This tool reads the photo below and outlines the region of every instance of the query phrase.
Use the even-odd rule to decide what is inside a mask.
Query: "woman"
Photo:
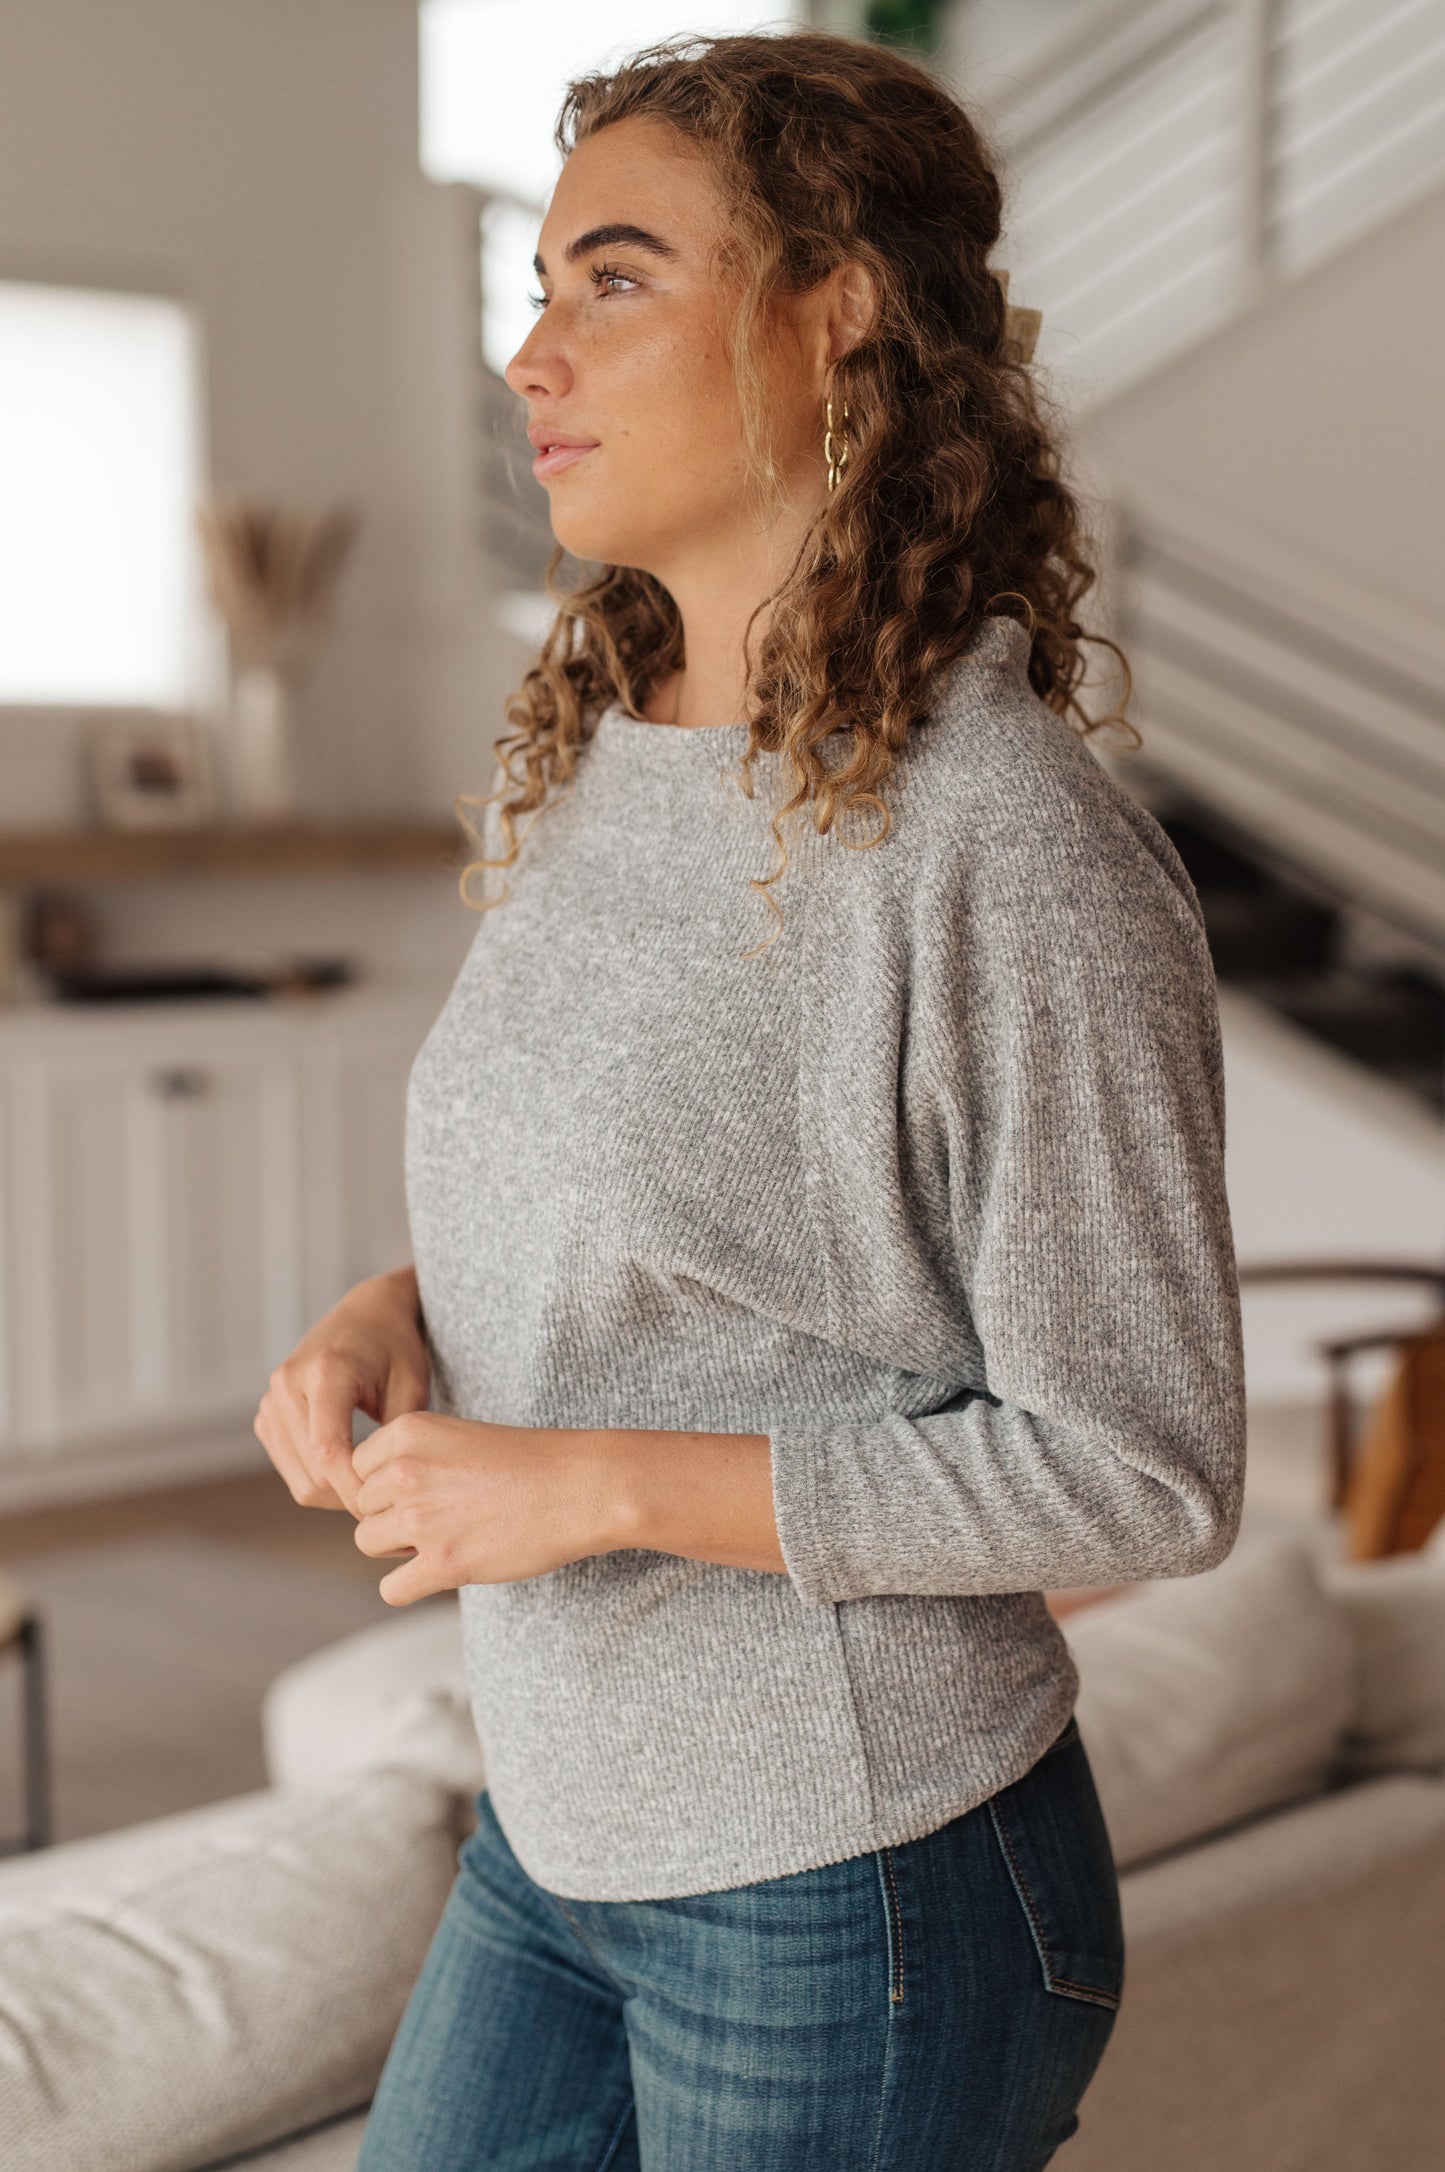
[[[392,1604],[457,1587],[488,1788],[367,2122],[362,2172],[531,2167],[691,2172],[1042,2167],[1069,2134],[1118,2010],[1124,1973],[1117,1881],[1073,1706],[1077,1681],[1044,1590],[1206,1570],[1234,1543],[1243,1467],[1238,1309],[1222,1170],[1222,1086],[1212,977],[1194,892],[1162,831],[1097,763],[1072,722],[1082,669],[1075,605],[1095,579],[989,256],[999,237],[999,184],[965,112],[914,62],[869,44],[810,34],[675,41],[570,88],[557,133],[566,161],[540,233],[538,319],[506,372],[526,410],[559,546],[601,569],[571,594],[510,711],[481,865],[511,870],[411,1071],[405,1156],[415,1264],[353,1290],[274,1375],[256,1427],[299,1500],[350,1509]],[[382,1421],[352,1454],[353,1407]]]

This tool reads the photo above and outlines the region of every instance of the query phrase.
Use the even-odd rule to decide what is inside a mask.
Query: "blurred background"
[[[0,12],[0,1513],[9,1645],[0,1656],[0,1826],[33,1839],[91,1834],[263,1784],[262,1691],[295,1658],[388,1616],[346,1519],[296,1509],[250,1430],[269,1370],[347,1286],[409,1257],[399,1149],[406,1074],[477,926],[458,896],[457,793],[488,789],[491,739],[547,618],[539,587],[552,536],[503,366],[529,326],[530,257],[557,163],[550,130],[565,79],[673,31],[818,26],[905,43],[967,101],[1002,160],[1011,302],[1043,311],[1035,365],[1062,413],[1105,574],[1084,615],[1129,654],[1143,750],[1109,765],[1164,820],[1201,892],[1220,984],[1229,1112],[1228,1172],[1245,1301],[1251,1429],[1248,1524],[1377,1557],[1425,1548],[1445,1506],[1440,1320],[1445,1299],[1445,651],[1440,358],[1445,332],[1445,5],[1432,0],[829,0],[794,8],[652,0],[186,0],[6,0]]]

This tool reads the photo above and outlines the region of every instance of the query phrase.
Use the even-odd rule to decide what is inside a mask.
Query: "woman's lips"
[[[586,445],[559,445],[536,454],[532,463],[533,474],[540,479],[558,474],[575,463],[596,448],[596,444]]]

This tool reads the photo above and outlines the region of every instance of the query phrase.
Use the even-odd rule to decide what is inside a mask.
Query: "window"
[[[185,307],[166,299],[37,284],[0,282],[0,706],[75,705],[186,708],[197,694],[199,562],[194,523],[198,478],[197,379],[192,322]]]

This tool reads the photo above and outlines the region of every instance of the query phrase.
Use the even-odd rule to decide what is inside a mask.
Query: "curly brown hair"
[[[987,613],[1019,617],[1031,632],[1028,678],[1047,704],[1085,734],[1124,720],[1133,682],[1123,653],[1107,635],[1083,633],[1076,606],[1096,581],[1077,497],[1064,478],[1059,429],[1011,337],[1004,287],[987,260],[1001,234],[1002,189],[979,124],[927,69],[898,50],[820,30],[784,34],[675,37],[641,49],[612,74],[592,73],[569,83],[554,131],[562,156],[607,125],[639,116],[668,122],[712,159],[732,209],[718,252],[739,296],[726,331],[744,426],[746,467],[765,507],[781,503],[759,355],[773,297],[807,291],[843,261],[861,262],[873,278],[878,307],[867,336],[833,368],[831,393],[847,403],[849,458],[777,590],[755,659],[748,625],[748,735],[740,782],[751,798],[756,755],[778,753],[793,795],[770,819],[779,858],[767,878],[749,878],[783,924],[770,890],[788,864],[781,820],[807,806],[820,834],[865,807],[882,816],[865,849],[883,841],[892,820],[881,790],[912,726],[928,713],[930,682],[967,648]],[[558,616],[505,713],[514,730],[492,742],[506,781],[484,800],[460,793],[455,806],[495,804],[507,849],[462,871],[462,897],[474,868],[511,866],[518,854],[517,815],[538,812],[569,783],[601,709],[617,700],[640,715],[655,684],[683,663],[681,615],[661,582],[643,570],[608,564],[565,594],[557,586],[560,544],[544,574]],[[1123,669],[1124,701],[1093,719],[1080,703],[1085,639],[1112,649]]]

